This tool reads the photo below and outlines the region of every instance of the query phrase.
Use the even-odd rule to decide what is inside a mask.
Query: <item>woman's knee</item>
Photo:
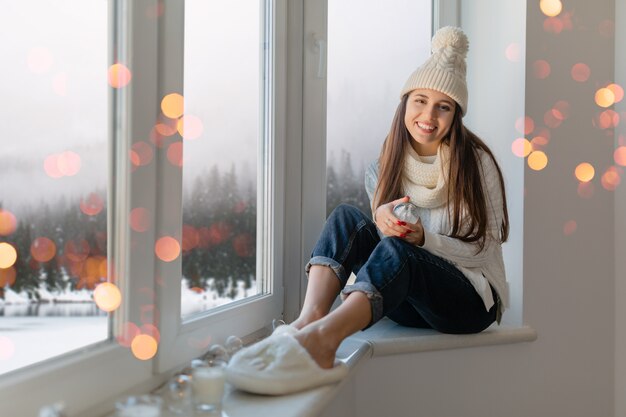
[[[328,220],[337,220],[345,222],[346,221],[358,221],[362,220],[365,216],[357,207],[347,204],[342,203],[335,208],[331,213]]]

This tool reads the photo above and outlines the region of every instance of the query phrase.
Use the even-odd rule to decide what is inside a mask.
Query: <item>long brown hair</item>
[[[486,193],[483,187],[479,150],[484,151],[493,161],[497,169],[503,200],[503,220],[499,227],[501,243],[508,239],[509,223],[503,176],[500,168],[493,154],[486,144],[463,124],[461,111],[458,102],[449,133],[442,141],[449,146],[450,152],[449,170],[446,176],[448,189],[448,213],[452,226],[450,236],[466,242],[479,242],[479,253],[484,247],[487,230],[487,208]],[[403,197],[402,190],[402,177],[406,146],[410,146],[412,138],[404,123],[404,119],[408,97],[408,93],[403,96],[394,116],[390,131],[382,146],[379,161],[378,182],[372,201],[373,210],[383,204]]]

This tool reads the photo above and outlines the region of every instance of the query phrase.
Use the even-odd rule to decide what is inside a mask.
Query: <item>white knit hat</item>
[[[432,40],[432,55],[420,67],[415,70],[407,80],[400,96],[418,88],[430,89],[438,91],[447,95],[453,99],[460,105],[463,116],[467,111],[467,102],[468,96],[466,80],[466,64],[465,60],[469,44],[467,37],[460,28],[448,26],[439,29],[435,34]]]

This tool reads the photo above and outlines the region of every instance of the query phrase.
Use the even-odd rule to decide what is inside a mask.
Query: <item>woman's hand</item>
[[[378,207],[375,212],[375,222],[377,226],[385,236],[393,236],[401,238],[414,245],[422,246],[424,242],[424,236],[423,227],[420,219],[414,224],[407,223],[398,219],[393,213],[395,206],[409,201],[409,196],[389,202]]]

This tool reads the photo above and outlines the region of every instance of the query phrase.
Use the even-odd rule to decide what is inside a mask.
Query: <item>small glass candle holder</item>
[[[201,413],[214,413],[221,412],[223,398],[225,386],[225,368],[227,363],[223,360],[212,360],[206,361],[204,365],[193,368],[191,388],[192,386],[192,397],[195,410]]]
[[[167,404],[167,408],[172,412],[176,414],[187,414],[191,411],[192,401],[191,381],[192,379],[190,375],[182,374],[178,374],[170,379],[163,393]]]
[[[153,395],[143,395],[139,396],[130,396],[116,402],[116,417],[160,417],[161,415],[163,400],[159,396]]]

